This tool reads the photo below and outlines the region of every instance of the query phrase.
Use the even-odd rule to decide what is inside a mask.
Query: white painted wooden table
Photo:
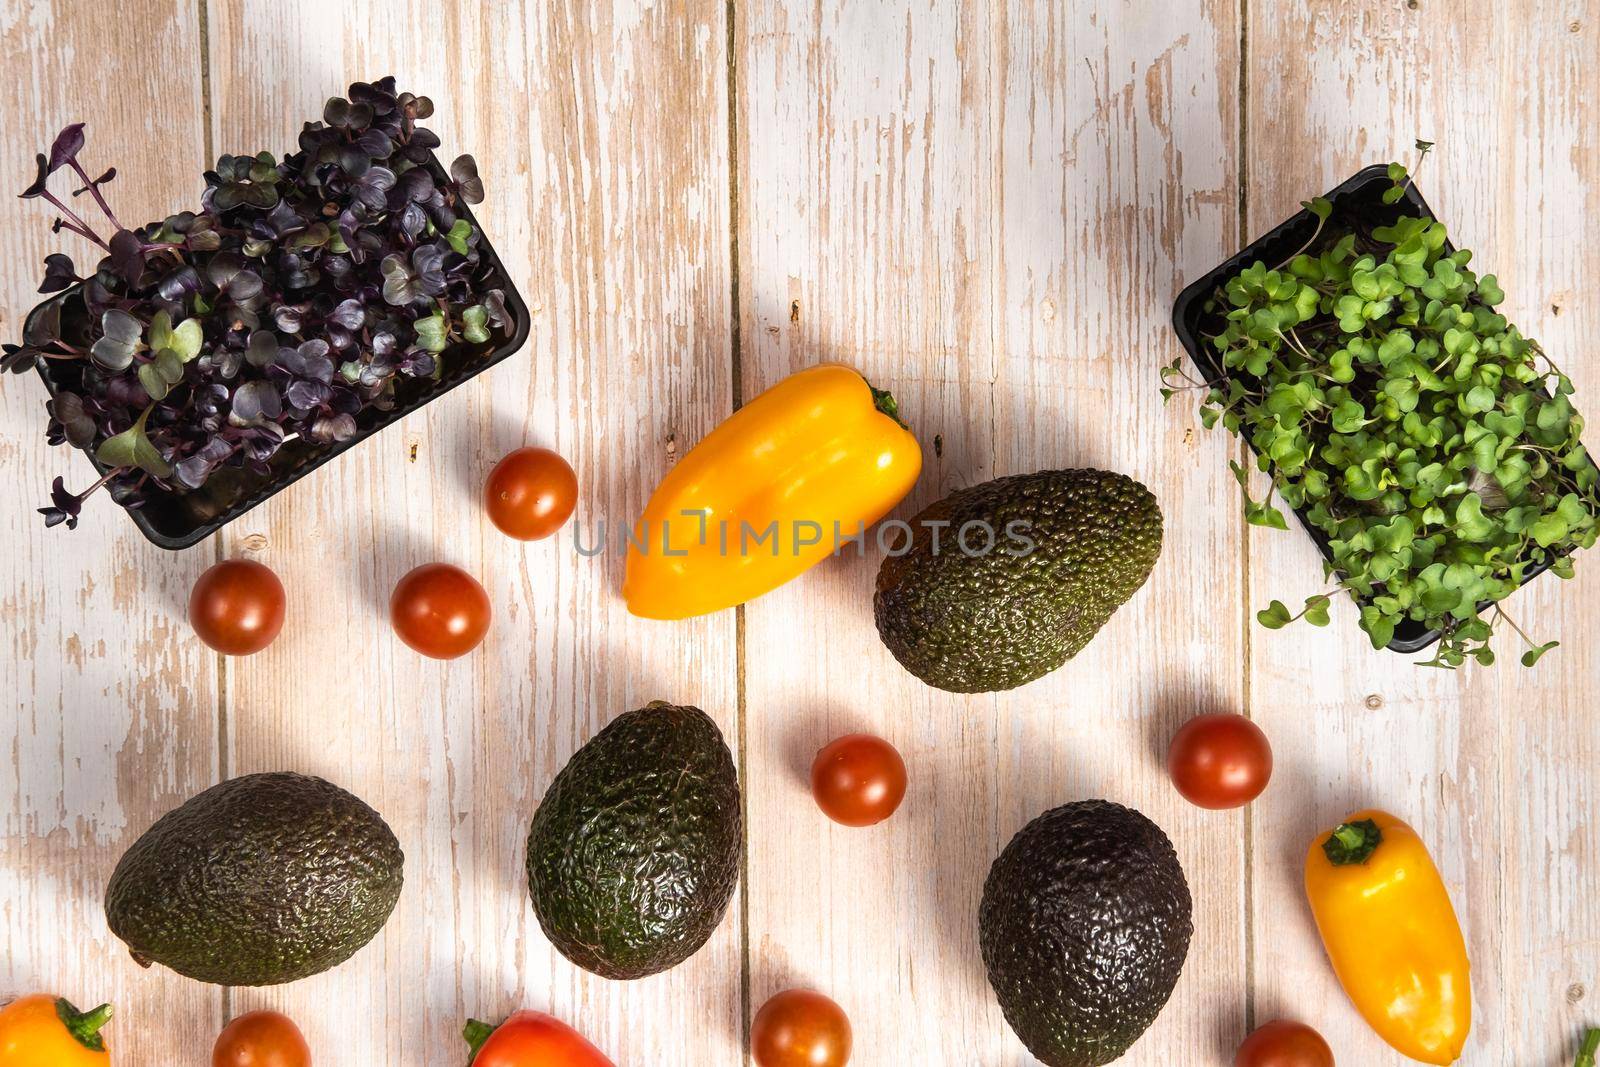
[[[390,73],[437,100],[445,152],[475,152],[490,192],[480,216],[535,312],[527,350],[181,555],[152,549],[102,496],[77,531],[45,530],[34,513],[56,472],[82,483],[87,463],[43,442],[42,387],[14,378],[0,391],[0,603],[7,625],[0,665],[0,986],[117,1002],[112,1038],[121,1065],[201,1064],[226,1017],[262,1005],[294,1014],[326,1065],[403,1067],[461,1064],[460,1022],[530,1005],[571,1019],[626,1066],[711,1067],[744,1063],[746,1021],[768,994],[795,983],[823,988],[852,1014],[860,1064],[1009,1067],[1033,1062],[1005,1026],[982,975],[973,918],[986,867],[1017,827],[1057,802],[1103,795],[1144,809],[1172,835],[1195,890],[1197,937],[1174,1001],[1126,1061],[1138,1065],[1226,1064],[1249,1025],[1285,1013],[1319,1026],[1345,1066],[1400,1062],[1361,1026],[1326,967],[1297,884],[1304,845],[1317,828],[1368,802],[1405,814],[1429,839],[1469,931],[1477,1014],[1467,1065],[1566,1065],[1580,1025],[1600,1019],[1597,783],[1600,559],[1582,559],[1576,581],[1537,580],[1513,605],[1564,645],[1540,665],[1434,674],[1370,649],[1345,610],[1328,631],[1261,631],[1248,618],[1270,598],[1305,595],[1321,573],[1306,537],[1243,527],[1224,440],[1158,401],[1155,370],[1176,351],[1168,309],[1183,283],[1360,166],[1407,153],[1416,135],[1440,142],[1419,183],[1456,235],[1501,277],[1512,318],[1541,339],[1599,409],[1600,5],[1582,0],[1219,0],[1212,2],[857,0],[579,3],[574,0],[2,0],[0,190],[26,186],[33,156],[67,120],[87,120],[91,159],[122,173],[113,190],[124,217],[154,218],[196,203],[204,165],[222,151],[292,148],[299,124],[350,81]],[[744,610],[670,626],[629,618],[619,601],[620,559],[580,559],[569,536],[523,548],[482,521],[476,495],[492,461],[525,441],[559,448],[585,487],[580,522],[628,522],[666,467],[745,397],[821,358],[846,360],[895,393],[927,449],[926,474],[904,514],[961,484],[1046,466],[1103,465],[1141,477],[1164,502],[1168,547],[1149,584],[1073,664],[1012,694],[960,698],[914,683],[875,640],[868,603],[876,559],[834,561]],[[225,991],[134,966],[105,928],[100,894],[119,854],[157,816],[219,778],[272,768],[319,773],[356,791],[387,815],[407,849],[407,891],[384,934],[341,969],[285,988]],[[739,899],[705,951],[668,975],[621,985],[582,974],[547,947],[526,901],[521,852],[528,819],[555,771],[608,718],[655,697],[706,707],[736,746],[748,802],[747,868]],[[1245,709],[1271,734],[1279,764],[1270,792],[1245,813],[1202,813],[1179,800],[1159,766],[1166,738],[1192,713]],[[420,660],[390,636],[381,604],[402,572],[439,557],[482,576],[499,614],[483,649],[451,665]],[[194,640],[181,615],[189,583],[212,561],[237,555],[270,563],[290,588],[290,624],[266,654],[225,661]],[[832,827],[808,799],[803,770],[820,743],[855,728],[884,733],[905,752],[914,782],[901,814],[870,831]],[[17,335],[46,252],[59,247],[38,204],[8,202],[0,333]]]

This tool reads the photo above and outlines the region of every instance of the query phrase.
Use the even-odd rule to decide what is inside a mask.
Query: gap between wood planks
[[[196,0],[197,27],[199,38],[203,164],[208,167],[215,162],[210,52],[211,47],[208,0]],[[226,781],[230,776],[228,753],[228,682],[227,657],[219,652],[216,658],[218,781]],[[220,1005],[224,1026],[232,1017],[232,988],[219,986]],[[221,532],[216,538],[214,546],[214,563],[224,561],[226,534]]]
[[[743,389],[740,298],[738,144],[738,83],[737,0],[727,0],[724,11],[727,58],[727,116],[728,138],[729,242],[731,399],[734,410],[744,402]],[[750,959],[749,899],[750,871],[749,790],[747,777],[741,787],[740,995],[740,1034],[741,1064],[750,1062],[750,1027],[752,1019]],[[744,605],[735,608],[736,719],[738,759],[741,776],[748,776],[746,676],[746,619]]]
[[[1237,93],[1238,97],[1236,175],[1238,188],[1237,235],[1239,248],[1250,241],[1249,220],[1248,144],[1249,0],[1238,0],[1239,37]],[[1246,805],[1243,814],[1244,915],[1245,971],[1244,1022],[1247,1035],[1256,1028],[1256,976],[1254,916],[1254,898],[1253,805]],[[1251,686],[1253,656],[1250,575],[1250,524],[1243,523],[1240,543],[1242,676],[1241,683],[1242,713],[1253,721],[1253,696]],[[1250,463],[1246,445],[1241,441],[1238,446],[1241,463]]]

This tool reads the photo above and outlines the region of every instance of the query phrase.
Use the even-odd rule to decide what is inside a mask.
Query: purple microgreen
[[[470,154],[462,154],[451,163],[450,172],[454,188],[463,201],[469,204],[477,204],[483,201],[485,193],[483,183],[479,176],[476,161]]]
[[[0,345],[0,372],[23,373],[35,367],[44,354],[40,349],[30,345],[19,345],[7,343]]]
[[[275,335],[269,330],[259,330],[250,334],[245,355],[247,362],[253,367],[264,368],[273,364],[278,357],[279,343]]]
[[[201,287],[201,279],[196,269],[186,263],[163,275],[157,285],[157,292],[162,299],[174,303],[180,302],[190,295],[198,292]]]
[[[509,329],[511,325],[511,319],[505,303],[504,291],[495,288],[484,295],[483,303],[488,313],[488,322],[492,325],[502,329]]]
[[[48,162],[48,172],[53,173],[62,167],[74,162],[85,143],[83,131],[85,123],[80,122],[68,125],[57,136],[50,150]]]
[[[99,366],[108,371],[121,371],[130,366],[141,342],[142,329],[139,321],[125,311],[115,308],[105,311],[101,319],[102,335],[90,348],[90,355]]]
[[[53,481],[51,491],[51,506],[37,509],[44,517],[47,528],[65,523],[67,529],[76,529],[83,502],[90,495],[105,485],[114,477],[123,472],[120,468],[109,472],[82,493],[74,494],[66,490],[63,478],[58,476]]]
[[[337,415],[316,417],[307,433],[307,437],[314,442],[329,444],[345,441],[354,436],[357,431],[357,424],[350,414],[342,413]]]
[[[53,424],[61,429],[63,440],[78,448],[87,448],[93,441],[98,428],[96,420],[87,411],[83,398],[75,393],[61,390],[47,404],[47,411]]]
[[[26,199],[38,198],[46,193],[49,176],[51,172],[47,156],[40,152],[36,157],[36,178],[24,191],[19,194],[19,198]]]
[[[329,315],[329,321],[352,331],[360,328],[365,324],[366,310],[360,299],[349,298],[340,302]]]
[[[56,292],[76,284],[79,280],[73,260],[63,253],[52,253],[45,257],[45,276],[38,290],[41,294]]]
[[[173,464],[176,480],[191,489],[202,488],[217,466],[233,455],[237,446],[221,436],[209,438],[196,452]]]
[[[433,112],[431,100],[397,92],[392,77],[354,85],[300,132],[298,151],[279,160],[269,153],[224,155],[207,172],[198,210],[178,212],[142,228],[118,223],[101,189],[117,176],[113,167],[92,178],[81,162],[84,127],[74,123],[57,136],[24,197],[44,199],[60,214],[50,225],[99,243],[105,255],[83,273],[60,252],[46,259],[40,291],[63,295],[29,316],[21,343],[0,347],[0,370],[23,371],[46,359],[89,359],[75,385],[51,401],[45,437],[92,451],[112,471],[93,488],[113,484],[118,502],[129,509],[199,488],[225,468],[249,478],[271,476],[271,462],[287,439],[328,447],[349,440],[398,403],[405,380],[439,375],[441,355],[453,345],[486,345],[494,328],[512,332],[502,295],[484,288],[490,273],[480,257],[480,235],[456,209],[482,199],[482,185],[471,157],[463,155],[444,173],[432,153],[438,136],[416,124]],[[75,525],[83,497],[58,484],[45,517],[50,524]],[[97,230],[61,201],[86,194],[110,223]],[[52,174],[69,169],[73,176],[60,197],[50,187]],[[74,308],[70,334],[64,339],[62,307]]]
[[[243,384],[234,392],[228,419],[231,425],[248,426],[264,420],[274,420],[282,416],[283,410],[279,392],[271,381],[257,380]]]
[[[134,232],[122,228],[114,234],[110,243],[110,259],[112,270],[127,283],[130,288],[138,285],[145,268],[145,256],[143,242]]]

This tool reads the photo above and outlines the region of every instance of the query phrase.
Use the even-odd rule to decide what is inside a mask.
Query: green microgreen
[[[1528,667],[1558,643],[1534,641],[1506,616],[1498,603],[1521,586],[1536,563],[1571,578],[1573,550],[1593,546],[1600,535],[1600,472],[1579,439],[1585,423],[1571,400],[1574,385],[1538,345],[1494,309],[1505,297],[1494,277],[1473,272],[1470,251],[1449,249],[1445,225],[1431,218],[1403,216],[1374,229],[1340,217],[1327,200],[1305,202],[1317,225],[1305,247],[1274,269],[1258,261],[1225,281],[1207,306],[1220,326],[1204,339],[1227,372],[1222,380],[1202,381],[1176,360],[1162,368],[1162,396],[1197,393],[1200,421],[1248,440],[1258,474],[1232,462],[1249,524],[1282,529],[1288,525],[1275,500],[1298,512],[1326,541],[1330,576],[1354,603],[1374,648],[1385,647],[1407,620],[1443,633],[1428,667],[1494,662],[1489,640],[1502,625],[1525,641]],[[1275,600],[1256,617],[1274,630],[1302,618],[1318,626],[1328,622],[1329,596],[1318,593],[1296,614]],[[1412,173],[1395,163],[1384,202],[1399,202]],[[1252,477],[1264,477],[1268,488],[1259,498],[1250,490]]]

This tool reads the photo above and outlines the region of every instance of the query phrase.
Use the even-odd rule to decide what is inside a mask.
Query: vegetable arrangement
[[[1333,560],[1328,573],[1359,608],[1360,623],[1376,649],[1388,645],[1405,619],[1442,632],[1430,667],[1494,662],[1491,639],[1502,624],[1527,640],[1528,667],[1557,642],[1534,642],[1499,606],[1541,564],[1563,578],[1574,573],[1570,552],[1596,543],[1600,472],[1579,439],[1585,423],[1572,404],[1573,383],[1539,346],[1494,309],[1505,298],[1494,277],[1470,270],[1471,252],[1451,249],[1443,222],[1403,214],[1388,225],[1368,226],[1363,219],[1335,215],[1332,203],[1319,197],[1305,205],[1319,223],[1303,250],[1274,266],[1258,261],[1229,279],[1213,301],[1223,327],[1206,338],[1226,368],[1225,380],[1195,380],[1177,360],[1163,369],[1164,397],[1186,389],[1202,394],[1201,420],[1249,440],[1271,485],[1263,499],[1251,498],[1248,471],[1234,462],[1249,523],[1282,529],[1287,525],[1274,494],[1320,533]],[[1256,616],[1262,625],[1276,629],[1300,618],[1325,626],[1331,596],[1312,595],[1297,614],[1276,600]],[[1385,203],[1398,202],[1410,180],[1404,166],[1393,164]]]
[[[52,203],[63,228],[101,245],[107,256],[84,278],[66,256],[50,256],[42,292],[67,292],[3,358],[8,370],[59,362],[49,435],[93,452],[107,473],[85,494],[55,486],[46,522],[74,526],[87,493],[106,485],[126,508],[205,489],[226,471],[264,478],[287,442],[335,445],[402,400],[407,381],[437,377],[455,345],[480,345],[510,326],[503,293],[487,287],[478,231],[455,211],[484,195],[470,156],[439,172],[423,120],[433,106],[381,79],[332,100],[289,157],[222,157],[200,209],[129,231],[102,195],[115,170],[91,179],[81,163],[82,125],[62,131],[24,196]],[[1583,446],[1571,381],[1493,307],[1503,296],[1431,218],[1403,217],[1377,228],[1320,225],[1302,250],[1273,269],[1259,262],[1230,278],[1217,297],[1224,324],[1210,339],[1229,375],[1201,382],[1168,365],[1168,388],[1200,391],[1202,419],[1249,439],[1273,488],[1245,508],[1252,524],[1286,527],[1273,493],[1325,535],[1338,579],[1377,648],[1407,619],[1443,630],[1436,666],[1489,661],[1502,600],[1539,565],[1570,576],[1572,551],[1596,542],[1600,476]],[[404,853],[380,814],[330,782],[287,773],[238,777],[203,792],[156,822],[121,859],[106,890],[106,920],[142,965],[159,962],[199,981],[248,986],[298,980],[336,966],[377,936],[402,892]],[[885,646],[916,677],[949,692],[993,692],[1032,682],[1074,657],[1152,572],[1165,535],[1160,507],[1146,486],[1112,471],[1051,469],[962,488],[918,513],[902,551],[888,551],[874,591],[874,618]],[[639,979],[679,965],[706,944],[725,914],[740,878],[743,806],[736,762],[716,723],[699,708],[656,701],[616,718],[572,755],[532,815],[524,858],[530,902],[550,944],[576,965],[610,980]],[[916,485],[923,455],[894,398],[845,367],[827,363],[794,374],[736,412],[667,473],[634,529],[623,594],[634,614],[671,621],[738,605],[787,583],[886,516]],[[1048,1067],[1108,1063],[1134,1045],[1160,1013],[1181,976],[1194,926],[1189,882],[1166,832],[1138,811],[1092,799],[1049,809],[1018,832],[990,868],[976,918],[980,953],[1006,1021]],[[1305,891],[1335,972],[1360,1013],[1391,1046],[1424,1063],[1454,1063],[1470,1031],[1470,965],[1448,893],[1420,838],[1396,816],[1363,810],[1315,841],[1305,862]],[[1237,808],[1261,796],[1272,776],[1271,744],[1244,715],[1195,717],[1172,738],[1167,765],[1176,790],[1202,808]],[[448,660],[479,647],[494,614],[486,590],[460,567],[430,562],[402,577],[389,602],[395,635],[421,654]],[[207,570],[191,594],[188,616],[199,639],[230,656],[264,650],[284,626],[287,591],[266,566],[233,559]],[[819,750],[809,776],[818,809],[841,826],[868,827],[893,816],[907,794],[907,764],[886,739],[852,733]],[[489,521],[518,541],[547,539],[572,517],[580,489],[574,469],[553,451],[523,447],[495,466],[481,496]],[[758,1067],[845,1067],[853,1040],[847,1013],[821,992],[788,989],[765,1003],[752,1020],[749,1045]],[[104,1067],[107,1005],[88,1013],[43,995],[0,1008],[0,1067]],[[592,1043],[552,1016],[522,1010],[497,1027],[471,1020],[464,1031],[475,1067],[614,1067]],[[265,1011],[233,1019],[216,1041],[213,1067],[310,1067],[310,1048],[291,1019]],[[1330,1046],[1309,1026],[1279,1019],[1245,1038],[1238,1067],[1332,1067]],[[57,174],[72,173],[112,227],[104,237],[49,189]],[[1317,594],[1296,617],[1326,624],[1331,597]],[[1292,620],[1276,600],[1259,618],[1273,628]],[[1307,210],[1329,224],[1334,205],[1318,199]],[[1397,201],[1410,179],[1393,167]],[[960,551],[939,548],[946,527]]]
[[[226,470],[269,479],[274,456],[291,440],[326,447],[354,438],[370,412],[391,410],[404,396],[404,382],[437,377],[452,345],[481,345],[510,326],[504,291],[488,288],[478,230],[456,213],[460,205],[481,202],[484,190],[472,156],[459,156],[445,174],[432,159],[440,139],[417,122],[433,113],[429,98],[396,91],[393,78],[350,86],[349,98],[330,98],[321,121],[306,124],[298,151],[285,157],[224,155],[209,173],[199,207],[132,230],[120,222],[103,194],[116,169],[92,178],[82,163],[83,123],[67,126],[39,161],[36,181],[20,195],[44,200],[59,212],[54,228],[82,235],[106,251],[97,267],[83,276],[63,253],[48,256],[41,293],[73,290],[76,299],[46,304],[20,345],[6,344],[0,366],[19,373],[47,360],[60,386],[50,403],[49,440],[91,451],[106,473],[87,490],[71,493],[57,477],[44,515],[48,524],[75,526],[85,497],[104,486],[128,509],[203,489]],[[50,188],[63,175],[76,179],[104,217],[91,224]]]

